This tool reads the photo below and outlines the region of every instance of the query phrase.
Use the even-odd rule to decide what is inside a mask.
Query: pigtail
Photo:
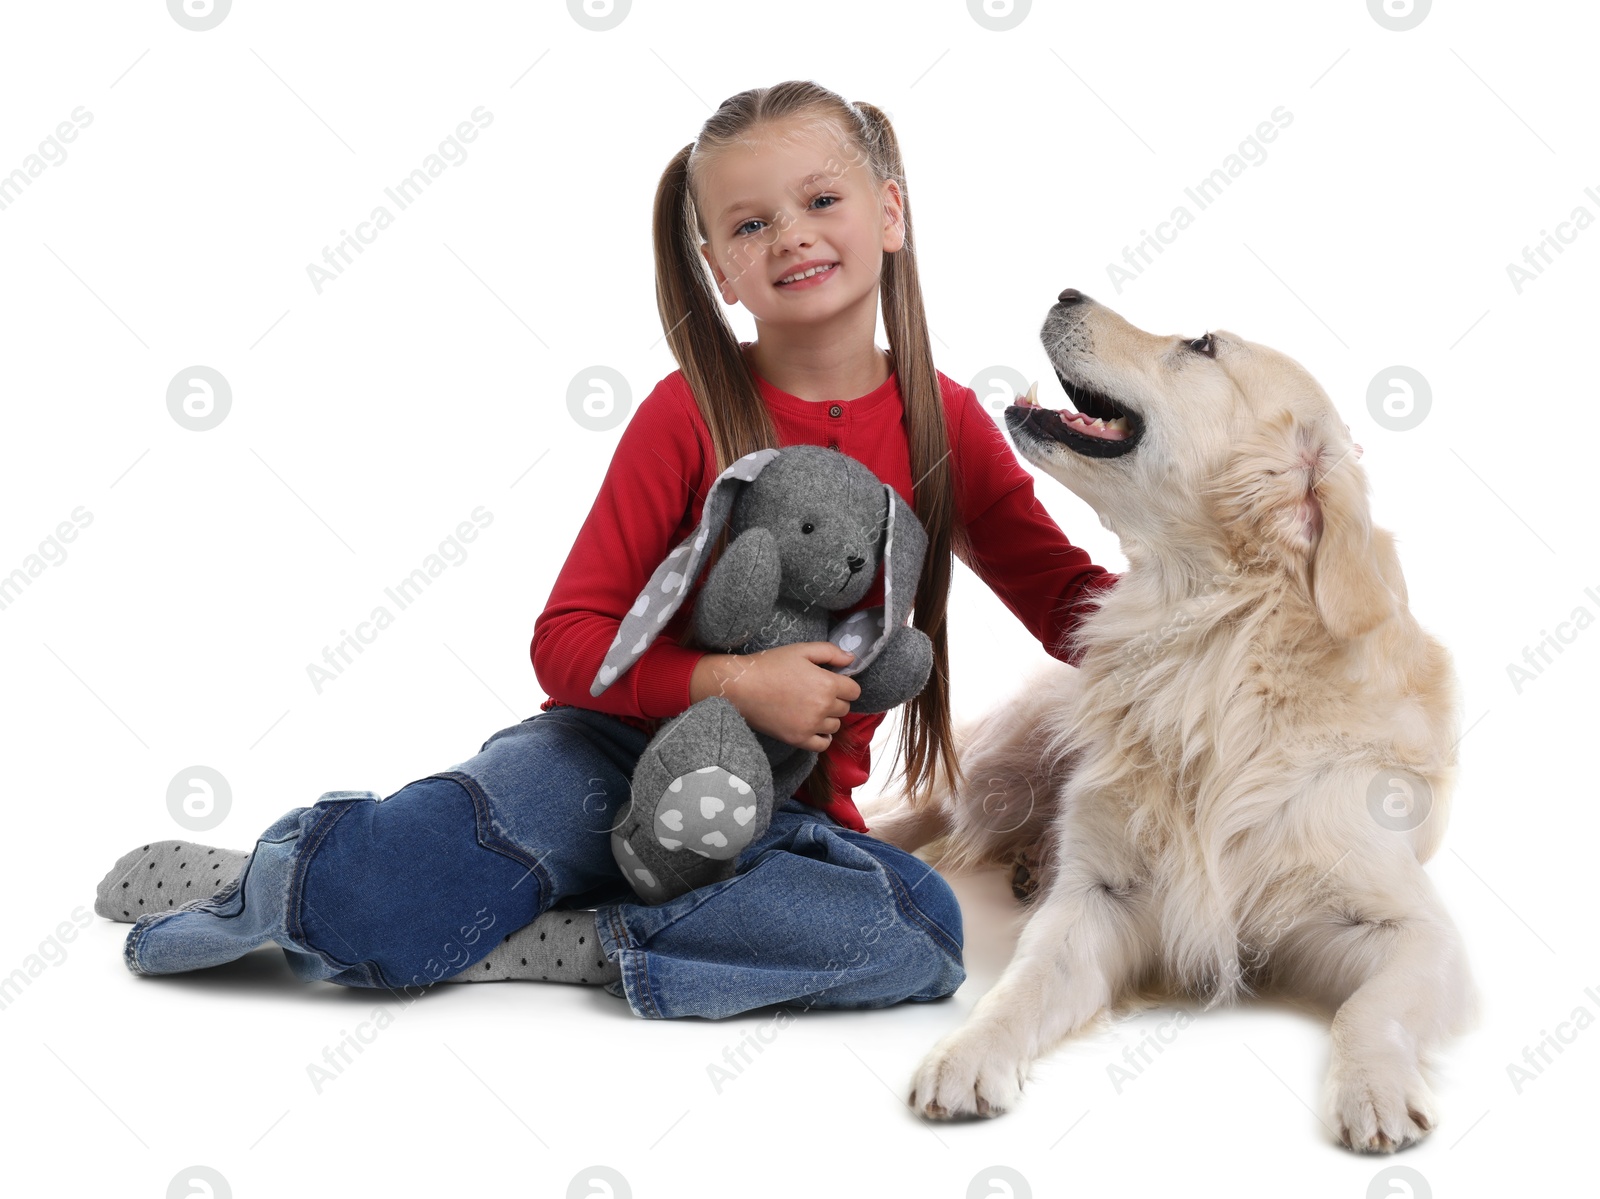
[[[967,534],[957,517],[949,460],[950,446],[944,404],[931,351],[917,265],[909,195],[898,142],[886,114],[867,102],[854,104],[873,155],[885,177],[895,180],[901,191],[905,240],[900,250],[884,256],[879,299],[905,409],[914,492],[914,508],[929,537],[912,622],[931,639],[934,661],[929,685],[906,705],[899,732],[899,755],[904,765],[905,789],[914,807],[925,801],[937,785],[936,772],[942,769],[950,788],[959,787],[962,777],[952,743],[948,661],[947,606],[953,551],[968,558]]]

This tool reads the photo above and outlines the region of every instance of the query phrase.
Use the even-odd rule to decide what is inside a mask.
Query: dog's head
[[[1006,409],[1006,421],[1020,454],[1085,499],[1122,541],[1131,563],[1146,558],[1208,578],[1220,563],[1262,562],[1300,577],[1327,630],[1342,641],[1370,632],[1405,598],[1390,535],[1371,526],[1365,473],[1357,463],[1361,452],[1323,390],[1303,367],[1283,354],[1222,330],[1197,338],[1144,332],[1089,297],[1069,288],[1049,313],[1041,330],[1043,345],[1072,407],[1051,411],[1029,396]]]

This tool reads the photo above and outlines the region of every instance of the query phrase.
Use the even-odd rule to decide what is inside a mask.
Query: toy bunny
[[[907,623],[928,539],[911,506],[859,462],[836,450],[798,445],[756,451],[735,461],[712,483],[697,530],[662,561],[624,619],[590,689],[596,697],[640,657],[681,604],[724,520],[731,538],[696,599],[693,638],[710,651],[752,653],[799,642],[829,640],[856,656],[837,672],[855,678],[862,691],[851,711],[881,713],[920,694],[932,670],[932,646],[927,636]],[[817,755],[751,729],[731,701],[709,695],[663,725],[645,748],[633,774],[631,795],[612,830],[612,851],[632,887],[645,902],[658,903],[733,874],[738,854],[768,827],[774,806],[791,797],[812,771]],[[861,601],[882,563],[884,606],[856,612],[836,624],[831,616]]]

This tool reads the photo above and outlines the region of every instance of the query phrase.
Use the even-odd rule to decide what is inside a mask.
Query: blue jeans
[[[236,882],[207,900],[139,917],[127,937],[124,960],[135,974],[168,974],[229,962],[269,940],[282,946],[297,977],[362,987],[416,990],[471,968],[508,936],[550,908],[595,908],[600,949],[622,974],[606,987],[641,1017],[723,1017],[772,1004],[798,1002],[807,1007],[872,1008],[949,996],[964,980],[960,907],[946,882],[924,862],[792,798],[775,810],[771,826],[738,857],[734,876],[655,906],[638,903],[613,859],[608,838],[649,735],[604,713],[558,706],[496,733],[466,762],[409,784],[383,800],[371,791],[333,791],[284,815],[262,834]]]

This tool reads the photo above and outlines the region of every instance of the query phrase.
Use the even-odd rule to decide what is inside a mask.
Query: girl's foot
[[[606,984],[620,979],[620,968],[606,959],[598,944],[595,911],[550,909],[528,925],[505,937],[487,957],[460,973],[438,980],[442,983],[519,980]]]
[[[170,910],[197,899],[209,898],[237,878],[250,853],[178,840],[152,842],[124,854],[97,886],[95,913],[110,920],[131,923],[146,913]],[[518,980],[569,982],[602,985],[620,979],[620,967],[606,960],[598,945],[595,911],[553,909],[505,938],[483,961],[440,982],[480,982]]]
[[[172,910],[194,900],[209,898],[237,878],[250,853],[173,840],[148,843],[124,854],[98,884],[95,910],[98,915],[118,922],[133,922],[146,913]]]

